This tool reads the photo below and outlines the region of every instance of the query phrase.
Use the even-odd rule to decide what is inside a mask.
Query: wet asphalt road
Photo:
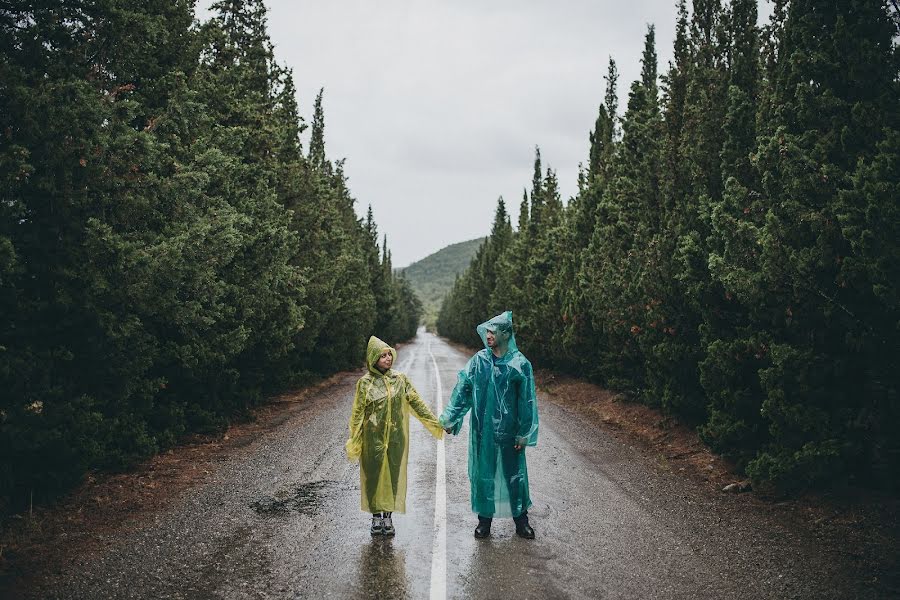
[[[496,520],[490,540],[473,539],[475,520],[468,505],[467,430],[446,439],[446,558],[432,579],[435,524],[436,441],[412,418],[407,515],[395,515],[396,538],[370,538],[368,517],[359,510],[358,467],[346,461],[343,449],[356,374],[324,390],[291,419],[224,460],[209,481],[180,495],[169,508],[135,531],[110,538],[105,549],[79,559],[58,574],[47,576],[33,596],[45,598],[443,598],[852,598],[878,597],[858,574],[848,571],[838,551],[820,548],[808,533],[786,526],[764,506],[709,492],[579,417],[541,398],[539,446],[527,449],[533,508],[529,511],[537,540],[517,539],[511,520]],[[466,355],[422,330],[416,339],[400,349],[397,367],[408,373],[425,401],[435,410],[438,369],[445,405]]]

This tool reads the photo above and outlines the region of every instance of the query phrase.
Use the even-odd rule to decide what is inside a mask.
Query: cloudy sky
[[[619,67],[620,112],[624,111],[630,82],[638,77],[646,25],[655,24],[661,74],[670,59],[676,16],[676,0],[379,0],[268,0],[270,33],[278,61],[293,69],[301,111],[310,123],[313,100],[320,87],[324,87],[326,151],[330,159],[347,158],[346,172],[361,215],[371,203],[380,232],[387,235],[396,268],[405,266],[449,244],[488,234],[499,195],[504,197],[515,224],[524,186],[530,185],[535,144],[540,146],[543,162],[557,171],[564,201],[576,192],[578,166],[588,155],[588,136],[604,94],[607,63],[611,55]]]

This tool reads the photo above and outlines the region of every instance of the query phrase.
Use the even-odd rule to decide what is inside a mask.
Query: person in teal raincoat
[[[448,405],[439,419],[441,426],[449,433],[458,434],[465,414],[471,410],[469,433],[469,471],[472,509],[478,516],[475,538],[489,537],[492,519],[496,517],[513,517],[518,536],[531,539],[536,535],[529,523],[527,511],[531,505],[525,451],[526,447],[536,445],[538,433],[538,412],[532,365],[516,346],[511,311],[506,311],[475,328],[486,347],[471,358],[460,373]]]

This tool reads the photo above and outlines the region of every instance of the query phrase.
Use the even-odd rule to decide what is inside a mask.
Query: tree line
[[[322,92],[315,100],[309,147],[302,148],[299,135],[307,127],[299,112],[292,72],[275,61],[262,0],[220,0],[206,23],[196,21],[192,0],[33,3],[13,0],[0,7],[0,369],[0,508],[19,509],[25,501],[46,499],[76,483],[88,469],[120,469],[172,445],[189,432],[217,432],[278,389],[363,363],[365,340],[372,332],[394,343],[414,336],[422,308],[405,280],[394,275],[386,239],[381,244],[371,208],[366,219],[357,218],[343,162],[326,158]]]
[[[580,171],[577,196],[562,204],[554,170],[543,170],[538,149],[530,191],[524,194],[515,231],[500,198],[491,234],[443,304],[438,329],[453,340],[479,345],[473,326],[503,309],[513,309],[521,348],[540,364],[583,375],[693,424],[706,444],[734,461],[758,484],[787,491],[852,481],[896,487],[900,470],[900,209],[900,16],[895,3],[867,0],[828,2],[775,0],[771,22],[758,28],[756,0],[693,0],[691,10],[680,0],[672,61],[659,77],[653,26],[647,27],[639,79],[630,85],[624,115],[619,116],[616,61],[609,60],[606,93],[589,136],[590,152]]]

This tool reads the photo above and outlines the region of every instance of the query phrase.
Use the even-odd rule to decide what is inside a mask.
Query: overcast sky
[[[620,113],[624,112],[630,82],[638,77],[646,25],[655,24],[660,74],[671,59],[676,17],[676,0],[487,0],[267,0],[269,31],[279,62],[293,69],[301,113],[311,123],[312,104],[320,86],[324,88],[326,154],[332,159],[347,158],[346,171],[359,215],[371,204],[381,234],[387,234],[395,267],[403,267],[449,244],[488,234],[499,195],[504,197],[515,224],[524,187],[531,183],[535,145],[540,146],[543,162],[557,171],[564,202],[577,190],[578,163],[587,161],[588,137],[603,98],[608,58],[612,56],[618,64]],[[199,9],[201,19],[210,13]]]

